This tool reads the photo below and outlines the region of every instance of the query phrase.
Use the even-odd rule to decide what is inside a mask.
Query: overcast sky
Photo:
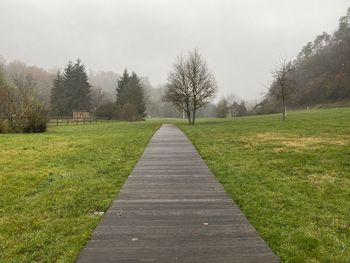
[[[70,60],[81,58],[88,69],[121,72],[126,68],[136,71],[139,75],[148,76],[152,85],[156,86],[166,81],[167,73],[177,55],[197,47],[206,59],[210,68],[214,71],[219,87],[219,96],[232,92],[246,99],[255,99],[261,96],[263,85],[269,82],[273,66],[283,55],[293,59],[305,43],[324,31],[331,33],[337,28],[339,16],[345,15],[347,8],[350,4],[350,0],[191,0],[26,0],[0,0],[0,53],[7,61],[20,60],[30,65],[37,65],[44,68],[62,67]]]

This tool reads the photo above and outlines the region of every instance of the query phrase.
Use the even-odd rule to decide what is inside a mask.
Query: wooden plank
[[[152,138],[139,161],[121,190],[118,197],[112,204],[78,258],[76,262],[193,262],[209,263],[222,262],[279,262],[277,258],[251,225],[212,174],[203,160],[185,135],[175,125],[163,125]]]

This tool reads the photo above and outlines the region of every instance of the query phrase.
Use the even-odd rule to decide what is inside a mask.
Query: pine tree
[[[117,99],[116,103],[119,109],[122,109],[125,105],[130,104],[134,106],[137,112],[138,118],[144,117],[146,108],[145,105],[145,100],[143,88],[140,82],[140,79],[134,71],[131,75],[125,70],[122,77],[118,82],[117,90]]]
[[[123,75],[120,80],[118,80],[116,91],[117,95],[116,104],[121,107],[127,102],[125,94],[125,89],[127,84],[128,84],[130,77],[128,72],[126,68],[123,73]]]
[[[130,78],[127,86],[128,96],[128,102],[134,105],[135,105],[138,114],[143,117],[145,116],[145,109],[146,111],[145,105],[145,101],[143,88],[141,84],[140,85],[140,80],[138,76],[133,72]]]
[[[88,77],[86,73],[84,65],[82,64],[80,60],[76,60],[78,61],[73,65],[72,69],[72,73],[69,79],[70,80],[66,79],[65,83],[68,88],[67,90],[69,95],[69,102],[70,102],[68,106],[71,112],[74,110],[87,110],[87,111],[91,110],[92,106],[91,90],[91,86],[88,81]]]
[[[63,80],[60,71],[58,71],[55,78],[53,82],[53,87],[51,90],[51,95],[50,99],[51,103],[51,113],[56,116],[60,116],[64,115],[65,107],[66,107],[65,103],[64,94]]]
[[[88,77],[85,70],[84,66],[78,58],[76,63],[69,62],[64,70],[63,75],[59,72],[57,73],[51,93],[51,104],[52,114],[59,116],[71,116],[74,109],[75,110],[91,110],[92,105],[91,90],[91,86],[88,81]]]

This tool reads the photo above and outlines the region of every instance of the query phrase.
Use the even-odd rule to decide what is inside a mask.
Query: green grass
[[[258,116],[224,120],[212,119],[198,119],[197,125],[187,125],[186,121],[175,119],[153,119],[138,123],[111,123],[50,127],[48,132],[43,134],[10,134],[0,135],[0,262],[73,262],[100,219],[102,214],[108,207],[132,169],[151,136],[163,122],[176,123],[191,139],[215,175],[258,231],[280,258],[282,262],[350,262],[350,109],[340,109],[288,112],[288,119],[283,123],[278,115]]]
[[[118,123],[78,125],[51,127],[47,133],[41,134],[10,134],[0,135],[0,262],[73,262],[95,227],[101,218],[100,212],[104,212],[108,207],[132,169],[150,138],[159,126],[159,123]]]
[[[205,160],[212,171],[258,231],[280,258],[282,262],[350,262],[350,108],[339,109],[300,111],[288,113],[287,120],[282,123],[280,115],[259,116],[222,120],[199,120],[195,126],[177,124],[190,138]]]

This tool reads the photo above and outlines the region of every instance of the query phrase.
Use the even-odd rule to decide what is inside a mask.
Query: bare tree
[[[219,101],[216,106],[216,113],[217,117],[222,118],[226,118],[229,112],[229,107],[227,99],[224,97],[222,97]]]
[[[32,89],[35,89],[35,93],[36,97],[48,105],[50,101],[50,93],[52,86],[54,76],[43,69],[36,66],[29,66],[22,62],[18,61],[12,61],[5,66],[5,74],[7,75],[9,84],[13,84],[13,85],[21,87],[25,86],[32,86]]]
[[[186,57],[180,56],[177,59],[168,75],[168,82],[165,93],[164,98],[167,102],[172,102],[177,109],[186,113],[189,123],[194,124],[195,122],[197,110],[209,103],[215,97],[217,90],[217,84],[213,72],[209,70],[206,62],[200,54],[198,50],[195,49],[189,52]]]
[[[101,87],[97,86],[98,87],[93,87],[92,94],[92,104],[93,112],[95,113],[97,108],[98,108],[102,105],[110,101],[105,97],[107,97],[105,92],[103,91]]]
[[[230,114],[232,118],[236,115],[237,107],[240,100],[235,94],[231,93],[226,96],[226,100],[228,105],[228,109]]]
[[[288,61],[284,58],[283,58],[280,63],[276,66],[274,71],[273,72],[274,81],[271,86],[269,90],[269,94],[272,95],[276,96],[277,99],[281,101],[282,105],[282,120],[284,121],[286,117],[286,105],[287,101],[291,94],[294,86],[294,81],[290,78],[290,74],[292,71],[292,66],[291,62],[286,62]]]
[[[9,104],[9,100],[10,92],[9,87],[5,80],[5,76],[4,76],[2,68],[0,66],[0,124],[1,126],[2,119],[8,116],[7,112],[8,113]]]
[[[33,98],[37,96],[36,91],[37,83],[34,79],[31,74],[18,73],[14,73],[12,76],[12,80],[14,84],[17,88],[18,94],[19,97],[21,102],[25,107],[29,105],[33,99]]]
[[[46,130],[47,124],[47,108],[44,102],[39,100],[36,91],[36,82],[30,74],[27,75],[23,74],[13,74],[12,77],[13,86],[7,85],[2,85],[1,99],[3,115],[5,116],[7,126],[6,130],[10,132],[42,132]]]

